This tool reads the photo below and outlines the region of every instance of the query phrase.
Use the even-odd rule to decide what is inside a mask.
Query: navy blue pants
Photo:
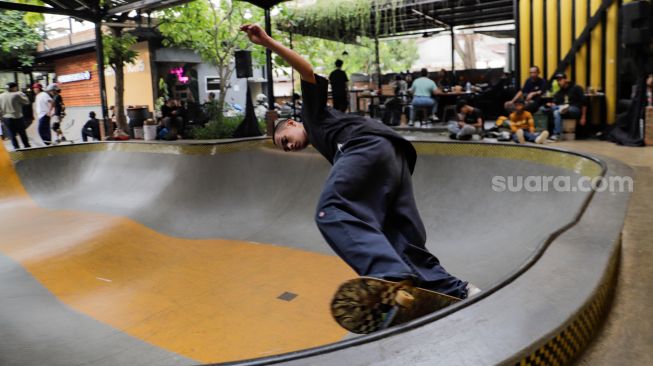
[[[316,223],[324,238],[338,255],[360,275],[393,280],[413,279],[418,286],[461,298],[466,298],[466,283],[448,273],[440,264],[438,259],[425,248],[426,233],[414,199],[411,173],[403,151],[386,138],[378,136],[365,136],[350,140],[340,148],[334,159],[334,164],[319,200],[316,215]]]
[[[39,120],[38,131],[41,138],[46,145],[50,145],[51,143],[50,116],[46,115],[42,116],[44,117],[39,118]]]

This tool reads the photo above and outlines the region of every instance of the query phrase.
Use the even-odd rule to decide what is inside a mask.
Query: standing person
[[[100,132],[100,128],[99,121],[96,117],[95,112],[91,111],[89,114],[89,119],[83,127],[81,132],[82,140],[86,143],[88,138],[99,141],[101,139]]]
[[[405,77],[406,78],[404,78],[407,84],[407,88],[409,89],[412,88],[412,84],[414,79],[413,78],[412,74],[411,74],[410,70],[406,70]]]
[[[46,87],[46,92],[48,92],[52,98],[54,107],[53,113],[51,118],[52,126],[52,130],[56,133],[57,137],[54,143],[58,143],[62,141],[66,141],[66,139],[62,132],[61,127],[62,120],[65,115],[65,106],[61,95],[61,91],[56,84],[51,84]]]
[[[436,115],[438,105],[434,97],[438,92],[437,84],[428,77],[428,70],[424,67],[421,71],[421,77],[414,80],[410,89],[413,95],[409,123],[410,127],[414,124],[417,108],[428,108],[431,114],[431,119],[436,121],[439,119]]]
[[[45,145],[50,145],[51,141],[50,118],[53,112],[54,106],[53,101],[49,94],[43,91],[43,87],[39,82],[31,86],[36,95],[35,102],[35,108],[38,121],[38,132]]]
[[[273,134],[273,144],[285,151],[299,151],[312,144],[333,166],[319,200],[315,220],[322,235],[338,255],[360,275],[392,280],[411,280],[418,286],[463,299],[480,292],[478,288],[449,274],[441,265],[439,261],[425,246],[426,232],[415,203],[411,176],[416,160],[416,152],[411,143],[386,126],[365,117],[345,114],[335,109],[327,108],[328,80],[314,73],[311,64],[296,53],[270,37],[257,25],[245,25],[241,27],[253,43],[269,48],[292,66],[302,76],[303,124],[291,119],[278,121]]]
[[[514,102],[520,99],[524,99],[526,110],[532,113],[535,113],[541,105],[541,98],[546,91],[548,90],[547,81],[539,76],[540,70],[538,66],[532,66],[529,71],[530,72],[530,76],[524,83],[523,87],[515,95],[512,99],[504,104],[504,108],[509,112],[514,111]]]
[[[33,104],[35,100],[35,96],[33,91],[28,88],[24,88],[23,92],[28,98],[30,102],[28,104],[24,105],[22,110],[23,112],[23,117],[26,130],[33,123],[34,119],[34,113]]]
[[[18,91],[18,85],[14,82],[7,83],[7,92],[0,95],[0,111],[2,114],[3,121],[7,128],[14,148],[19,150],[20,146],[19,147],[17,136],[20,136],[24,147],[27,148],[31,147],[25,130],[25,125],[23,117],[23,106],[30,103],[27,96],[21,92]]]
[[[163,127],[168,131],[162,138],[169,141],[177,140],[179,132],[183,124],[183,120],[180,116],[180,110],[179,105],[175,99],[170,99],[161,107],[162,117],[162,123]]]
[[[553,121],[553,134],[550,138],[554,141],[559,140],[562,133],[562,122],[563,118],[574,119],[578,119],[581,126],[586,124],[587,107],[583,88],[568,80],[566,73],[558,73],[553,76],[561,88],[558,91],[554,96],[552,101],[541,107],[541,111],[545,113],[549,116],[549,124],[551,128],[551,121]]]
[[[408,85],[407,83],[404,79],[402,74],[395,74],[395,79],[391,84],[394,94],[399,97],[404,97],[407,93],[408,89]]]
[[[346,73],[342,69],[343,61],[338,59],[335,63],[336,70],[332,71],[329,77],[329,81],[331,85],[332,92],[333,98],[333,107],[338,110],[342,112],[346,112],[348,105],[347,96],[348,84],[349,80]]]

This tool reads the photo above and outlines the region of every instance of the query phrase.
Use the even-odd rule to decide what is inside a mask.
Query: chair
[[[456,114],[457,114],[455,105],[448,105],[444,108],[443,113],[442,119],[445,123],[446,122],[450,121],[447,118],[449,113],[451,113],[452,117],[452,120],[456,120]]]

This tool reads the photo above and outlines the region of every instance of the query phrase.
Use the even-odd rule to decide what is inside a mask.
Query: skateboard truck
[[[408,291],[402,289],[397,291],[394,299],[396,304],[386,313],[383,321],[380,326],[380,329],[385,329],[389,327],[392,323],[395,317],[398,313],[401,308],[409,308],[412,304],[415,299]]]

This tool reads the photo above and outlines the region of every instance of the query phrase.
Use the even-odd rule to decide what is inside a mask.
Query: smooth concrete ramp
[[[44,364],[186,364],[224,362],[272,356],[330,344],[348,337],[329,317],[328,302],[338,283],[354,275],[323,241],[313,222],[314,207],[330,165],[314,150],[291,154],[275,151],[266,140],[251,140],[224,144],[204,145],[116,143],[74,145],[7,153],[0,149],[0,221],[4,224],[0,238],[0,288],[13,291],[0,309],[0,365]],[[524,189],[518,192],[497,192],[493,187],[493,177],[566,176],[572,186],[583,176],[592,177],[602,174],[602,166],[590,158],[558,151],[503,145],[417,142],[419,157],[414,179],[416,198],[428,231],[428,245],[449,271],[488,290],[512,280],[539,257],[552,236],[576,221],[591,196],[591,192],[534,192]],[[49,320],[42,323],[33,313]]]

